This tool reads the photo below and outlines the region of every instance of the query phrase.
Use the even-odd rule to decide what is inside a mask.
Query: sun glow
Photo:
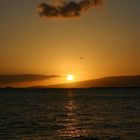
[[[67,80],[69,81],[73,81],[74,77],[72,74],[68,74],[70,75],[67,75]]]

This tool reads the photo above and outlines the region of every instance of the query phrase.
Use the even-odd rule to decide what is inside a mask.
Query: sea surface
[[[140,89],[124,89],[120,88],[116,89],[78,89],[17,89],[12,89],[0,89],[0,140],[140,140]]]

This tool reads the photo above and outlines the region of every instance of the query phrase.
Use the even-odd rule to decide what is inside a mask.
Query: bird
[[[83,57],[80,57],[80,60],[83,60]]]

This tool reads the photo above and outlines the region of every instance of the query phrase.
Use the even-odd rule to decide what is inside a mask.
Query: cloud
[[[0,84],[3,85],[1,84],[5,85],[3,84],[19,83],[25,82],[38,81],[47,80],[55,78],[58,78],[62,76],[56,75],[45,75],[31,74],[22,74],[20,75],[0,75]]]
[[[67,1],[68,0],[64,0],[60,1],[60,4],[56,5],[52,3],[51,4],[49,3],[42,3],[38,4],[37,9],[39,14],[41,18],[47,19],[52,18],[57,18],[61,17],[65,18],[78,17],[80,16],[85,12],[92,8],[94,8],[100,5],[102,5],[102,1],[104,0],[81,0],[78,2],[73,1],[75,0],[71,1],[73,0]]]

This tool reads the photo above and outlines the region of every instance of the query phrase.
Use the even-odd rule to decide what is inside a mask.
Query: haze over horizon
[[[102,77],[130,75],[140,75],[140,61],[139,63],[140,55],[140,38],[139,40],[140,32],[140,1],[136,0],[129,0],[125,1],[119,0],[71,0],[69,1],[61,0],[57,2],[54,0],[32,0],[28,1],[20,0],[13,0],[12,2],[8,0],[1,0],[0,9],[0,81],[3,81],[2,76],[11,75],[21,75],[25,74],[23,77],[13,78],[13,85],[17,84],[19,86],[42,85],[52,85],[63,83],[69,83],[66,77],[71,74],[75,78],[70,82],[85,81],[90,79],[94,79]],[[27,78],[31,82],[27,83]]]
[[[100,87],[139,87],[140,89],[140,75],[114,76],[103,77],[95,79],[91,79],[82,81],[77,81],[58,83],[59,84],[54,83],[46,84],[47,81],[51,79],[54,79],[62,77],[58,75],[47,75],[29,74],[24,74],[22,75],[0,75],[0,88],[5,88],[10,87],[17,88],[15,87],[23,88],[21,87],[42,88],[83,88]]]

